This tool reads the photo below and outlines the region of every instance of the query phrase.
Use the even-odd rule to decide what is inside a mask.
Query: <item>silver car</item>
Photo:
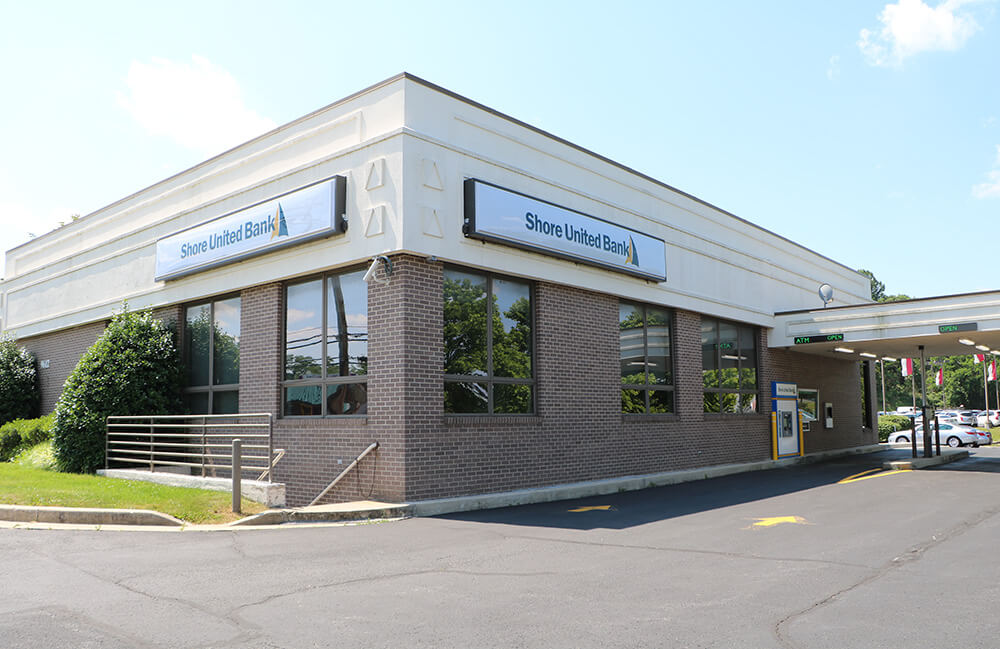
[[[978,447],[982,439],[977,431],[971,427],[954,423],[939,422],[941,443],[954,448],[967,445]],[[887,442],[892,443],[909,443],[911,439],[911,430],[903,430],[889,434]],[[923,425],[918,425],[915,430],[918,442],[922,439],[923,431]]]

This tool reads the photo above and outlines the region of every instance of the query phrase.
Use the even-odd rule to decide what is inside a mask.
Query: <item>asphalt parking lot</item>
[[[1000,526],[1000,448],[973,449],[970,459],[923,471],[883,472],[879,454],[580,500],[368,525],[281,528],[197,534],[0,529],[0,637],[5,647],[249,647],[257,648],[346,647],[996,647],[1000,571],[995,562]]]

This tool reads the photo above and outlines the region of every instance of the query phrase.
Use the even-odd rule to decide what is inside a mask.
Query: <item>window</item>
[[[533,311],[532,286],[527,282],[470,271],[446,269],[444,273],[444,412],[456,414],[529,414],[534,412],[533,377]]]
[[[660,414],[674,413],[673,373],[672,369],[670,312],[661,308],[621,302],[619,306],[620,350],[620,359],[622,390],[621,395],[623,413],[637,413]]]
[[[286,292],[285,357],[283,413],[287,416],[342,416],[367,414],[367,367],[368,363],[367,286],[363,279],[363,270],[331,275],[287,285]]]
[[[818,416],[818,391],[814,389],[799,388],[799,415],[804,431],[810,431],[811,423],[817,420]]]
[[[187,374],[184,397],[188,411],[193,414],[228,414],[237,413],[239,409],[239,354],[241,301],[238,296],[188,307],[185,313],[185,338],[184,351]]]
[[[756,327],[715,320],[703,317],[701,323],[703,375],[704,413],[750,413],[757,412]]]

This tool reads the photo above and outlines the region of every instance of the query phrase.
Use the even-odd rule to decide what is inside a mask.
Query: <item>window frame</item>
[[[492,310],[495,279],[503,280],[527,284],[529,291],[529,310],[531,321],[531,339],[530,343],[531,365],[531,377],[526,379],[513,377],[497,377],[494,373],[493,338],[493,327],[486,326],[486,363],[487,367],[485,375],[463,375],[446,373],[442,356],[442,369],[443,385],[449,383],[487,383],[487,412],[444,412],[445,417],[527,417],[536,416],[538,411],[537,394],[537,337],[536,333],[537,317],[537,302],[536,283],[528,279],[490,271],[450,264],[446,264],[443,269],[442,278],[449,270],[462,273],[481,275],[486,278],[486,304]],[[531,411],[519,413],[495,412],[494,393],[493,387],[498,384],[503,385],[528,385],[531,389]],[[444,295],[442,290],[441,300],[443,309]],[[444,388],[442,394],[442,407],[444,404]],[[442,312],[442,327],[444,321]],[[442,328],[442,343],[444,337]],[[491,321],[488,315],[487,322]]]
[[[209,320],[212,325],[211,333],[208,343],[208,376],[206,385],[193,386],[187,385],[187,377],[185,377],[185,385],[182,389],[182,396],[194,394],[207,394],[207,414],[214,414],[215,392],[237,392],[237,413],[224,413],[228,414],[239,414],[239,404],[240,382],[215,385],[214,381],[216,369],[215,356],[215,307],[216,303],[239,298],[240,304],[240,338],[242,338],[242,296],[240,292],[235,292],[212,297],[188,303],[182,304],[183,312],[182,318],[183,326],[183,355],[186,372],[190,370],[187,364],[190,359],[190,345],[192,344],[188,322],[188,309],[207,305],[209,309]]]
[[[802,402],[807,401],[814,402],[815,411],[815,415],[812,421],[818,422],[820,413],[819,408],[820,404],[819,395],[819,390],[815,388],[798,388],[798,405],[800,421],[802,417]],[[803,432],[811,432],[811,421],[802,421],[802,428]],[[803,398],[803,392],[812,394],[812,398]]]
[[[644,406],[644,412],[629,413],[621,411],[622,416],[639,416],[643,417],[658,416],[677,416],[676,381],[677,374],[676,343],[675,335],[676,327],[676,310],[664,306],[642,302],[619,299],[619,318],[618,322],[619,332],[619,401],[623,390],[639,390],[643,392]],[[621,320],[620,311],[622,303],[630,306],[642,308],[642,315],[643,355],[645,383],[641,384],[627,384],[621,382],[620,362],[621,358]],[[648,312],[650,308],[665,311],[668,315],[668,335],[670,355],[670,384],[650,383],[648,367],[649,359],[649,335]],[[666,413],[658,412],[650,412],[650,391],[662,391],[671,393],[671,411]]]
[[[700,320],[702,332],[705,321],[714,323],[715,344],[715,369],[721,381],[722,360],[721,337],[720,333],[723,325],[728,325],[736,328],[737,357],[745,356],[740,343],[742,338],[740,334],[741,329],[748,329],[752,332],[754,344],[754,386],[750,388],[742,388],[744,366],[741,361],[737,360],[737,389],[720,387],[706,388],[702,379],[703,414],[711,416],[751,416],[761,414],[760,385],[760,327],[753,325],[720,318],[702,315]],[[755,407],[754,411],[722,412],[723,396],[730,394],[737,395],[738,400],[741,404],[743,395],[755,397]],[[704,402],[706,394],[713,394],[718,395],[719,409],[714,411],[705,410]],[[705,372],[704,361],[704,344],[702,344],[702,372]]]
[[[333,276],[340,276],[365,270],[365,266],[351,266],[295,278],[283,282],[282,293],[282,350],[280,391],[281,405],[280,410],[282,418],[295,419],[363,419],[368,417],[367,412],[356,414],[331,414],[327,412],[328,386],[361,383],[365,385],[367,405],[367,387],[369,374],[340,376],[328,377],[327,334],[329,324],[327,320],[329,303],[327,280]],[[321,293],[320,358],[321,376],[317,378],[297,379],[286,379],[288,320],[288,287],[320,280]],[[303,387],[318,386],[321,390],[321,415],[291,415],[286,413],[286,388]],[[365,307],[367,315],[369,293],[366,281]]]

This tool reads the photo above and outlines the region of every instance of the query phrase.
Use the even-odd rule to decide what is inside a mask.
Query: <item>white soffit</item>
[[[888,303],[879,303],[775,313],[775,328],[769,333],[769,347],[791,349],[795,351],[844,359],[853,357],[863,359],[859,354],[864,353],[897,358],[918,356],[921,344],[927,356],[966,355],[985,352],[974,345],[981,345],[1000,352],[1000,291],[945,296]],[[836,352],[835,348],[848,349],[852,352]]]

